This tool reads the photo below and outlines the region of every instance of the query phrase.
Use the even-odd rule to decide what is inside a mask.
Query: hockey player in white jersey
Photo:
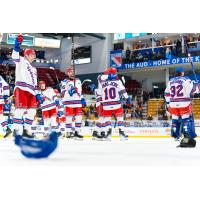
[[[10,95],[10,91],[9,86],[0,74],[0,123],[3,129],[3,130],[5,133],[4,137],[6,137],[12,133],[11,129],[8,126],[8,121],[7,119],[3,114],[4,105],[6,104],[7,100]]]
[[[62,82],[61,88],[62,98],[62,103],[65,107],[66,121],[66,127],[67,135],[69,135],[69,137],[73,137],[82,139],[84,137],[79,133],[81,132],[82,118],[82,107],[87,105],[86,104],[84,97],[83,99],[82,92],[82,87],[80,79],[77,79],[75,76],[74,70],[72,66],[67,67],[67,72],[68,78],[63,81]],[[72,126],[73,120],[74,118],[75,123],[75,127]]]
[[[15,106],[15,112],[13,120],[14,131],[14,135],[23,133],[23,136],[32,138],[33,136],[31,132],[31,128],[34,118],[36,114],[36,110],[38,102],[42,103],[43,100],[40,94],[38,94],[37,89],[37,72],[36,68],[32,65],[30,64],[34,61],[36,54],[35,56],[35,51],[31,49],[26,49],[24,52],[24,58],[19,55],[20,50],[20,46],[23,40],[23,36],[19,35],[15,40],[14,48],[12,54],[12,58],[16,65],[15,74],[15,86],[14,90]]]
[[[46,83],[44,81],[40,81],[39,84],[41,94],[44,99],[44,102],[40,105],[41,107],[43,120],[44,122],[44,128],[45,132],[49,132],[47,133],[53,132],[57,132],[58,134],[57,114],[57,110],[56,106],[60,105],[59,104],[59,99],[58,101],[57,96],[53,88],[49,87],[46,87]]]
[[[192,81],[187,77],[184,76],[184,68],[179,66],[176,70],[177,76],[171,79],[168,83],[167,87],[165,91],[165,97],[168,109],[168,110],[172,115],[172,121],[171,136],[177,139],[180,139],[182,132],[184,137],[181,141],[180,146],[181,147],[194,147],[196,146],[196,142],[194,138],[197,136],[195,132],[194,121],[192,110],[192,95],[199,92],[198,85],[198,84]]]
[[[101,80],[100,84],[99,85],[99,89],[101,92],[103,109],[104,125],[107,131],[107,136],[105,137],[110,138],[112,133],[112,129],[111,118],[113,114],[117,119],[117,127],[119,130],[119,134],[122,140],[123,139],[127,139],[128,137],[124,132],[124,123],[123,114],[124,116],[122,105],[122,104],[120,100],[121,95],[125,100],[126,98],[127,105],[131,105],[131,101],[126,92],[125,88],[122,83],[118,78],[117,76],[117,72],[116,68],[109,68],[108,74],[109,72],[108,79],[106,80]]]
[[[108,79],[108,74],[109,68],[104,71],[104,74],[100,75],[97,77],[98,83],[98,88],[93,84],[89,86],[89,87],[95,95],[96,103],[95,101],[96,110],[98,114],[98,120],[96,121],[94,130],[92,135],[94,139],[103,139],[105,136],[104,124],[103,109],[102,100],[101,91],[99,89],[99,85],[104,79],[104,81]]]

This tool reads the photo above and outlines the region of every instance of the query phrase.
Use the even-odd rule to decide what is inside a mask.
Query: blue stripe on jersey
[[[41,109],[44,109],[52,107],[56,105],[55,101],[54,103],[49,104],[41,107]]]
[[[170,98],[170,102],[187,102],[191,101],[191,98]]]
[[[22,87],[26,87],[34,91],[36,88],[33,86],[24,82],[17,81],[16,84],[16,88],[18,86]]]
[[[116,105],[120,104],[121,106],[121,102],[119,101],[107,101],[109,102],[105,102],[104,101],[103,106]]]
[[[64,101],[63,104],[66,105],[71,105],[78,104],[82,104],[81,101],[82,100],[73,100],[71,101]]]

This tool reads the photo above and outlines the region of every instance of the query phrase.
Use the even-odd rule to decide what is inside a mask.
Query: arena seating
[[[193,99],[192,106],[193,104],[193,110],[194,118],[196,119],[200,119],[200,100],[198,97],[197,99]]]
[[[39,80],[42,80],[46,82],[47,86],[51,86],[51,87],[55,88],[57,84],[56,76],[54,70],[52,70],[48,68],[43,68],[37,67],[38,76]],[[66,77],[65,73],[62,72],[58,69],[56,69],[56,71],[59,81],[64,80]],[[3,65],[0,65],[1,71],[6,71],[7,69],[7,67]],[[9,70],[15,70],[15,66],[10,66],[9,64]]]
[[[140,88],[141,88],[141,87],[140,83],[136,80],[129,80],[125,83],[125,87],[128,93],[132,93],[135,89]]]
[[[148,102],[148,116],[154,117],[157,116],[159,111],[163,109],[164,101],[164,99],[150,99]]]
[[[47,86],[51,86],[51,87],[55,88],[57,84],[56,76],[54,70],[48,69],[50,68],[37,68],[37,69],[39,80],[42,80],[46,82]],[[58,78],[59,81],[64,80],[66,77],[65,73],[62,72],[58,69],[55,70],[56,71]]]

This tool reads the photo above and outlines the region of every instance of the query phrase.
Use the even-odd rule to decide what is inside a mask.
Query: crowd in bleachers
[[[181,39],[179,39],[172,41],[173,40],[168,40],[168,42],[165,42],[161,40],[157,40],[155,41],[155,45],[153,48],[151,44],[145,43],[139,43],[139,42],[133,45],[132,48],[128,47],[122,52],[124,52],[123,57],[123,63],[146,62],[145,61],[153,60],[151,61],[157,60],[174,58],[179,57],[185,57],[186,55],[186,50],[182,48],[182,43]],[[197,38],[189,37],[185,37],[185,41],[188,43],[189,42],[195,42],[200,41],[200,36]],[[189,43],[189,48],[196,48],[197,44],[198,43]],[[200,51],[198,53],[200,56]]]

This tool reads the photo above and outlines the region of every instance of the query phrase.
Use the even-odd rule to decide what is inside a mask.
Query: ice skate
[[[128,140],[128,135],[125,134],[124,131],[123,132],[120,128],[119,131],[120,140]]]
[[[176,146],[178,147],[185,148],[192,148],[196,147],[196,140],[193,138],[185,137],[181,140],[180,145]]]
[[[63,137],[68,138],[69,139],[74,137],[74,132],[66,132]]]
[[[8,127],[7,127],[6,131],[6,135],[5,133],[4,138],[7,138],[10,134],[11,136],[12,130]]]
[[[94,140],[102,140],[103,139],[102,135],[99,135],[97,131],[93,131],[92,138]]]
[[[25,129],[24,128],[22,136],[28,138],[34,138],[34,135],[33,134],[29,134],[27,130]]]
[[[108,129],[107,133],[104,138],[106,141],[111,141],[112,135],[112,129],[110,127],[109,130]]]
[[[83,138],[84,137],[77,132],[79,131],[75,131],[74,134],[73,138],[75,139],[82,140]]]

